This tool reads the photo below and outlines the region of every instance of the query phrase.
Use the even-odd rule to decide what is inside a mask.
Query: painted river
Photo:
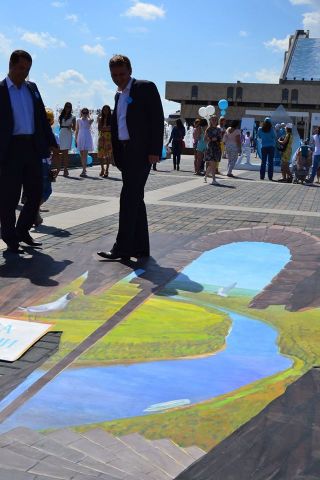
[[[69,369],[63,372],[23,406],[1,425],[1,431],[5,431],[18,425],[39,429],[55,428],[99,422],[122,418],[151,414],[144,411],[152,405],[186,398],[193,404],[225,394],[260,379],[267,377],[291,367],[293,361],[280,353],[277,344],[277,331],[265,323],[228,310],[232,323],[225,349],[209,356],[198,358],[159,361],[116,366],[77,368]],[[33,374],[0,404],[1,409],[44,373],[38,371]]]

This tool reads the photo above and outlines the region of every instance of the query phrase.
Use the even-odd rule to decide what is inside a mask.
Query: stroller
[[[310,168],[312,164],[312,150],[310,146],[305,142],[296,152],[293,158],[292,165],[293,183],[299,183],[304,184],[308,176]]]

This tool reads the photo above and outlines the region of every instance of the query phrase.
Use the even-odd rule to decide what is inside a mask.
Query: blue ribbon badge
[[[126,100],[126,102],[128,105],[132,103],[133,101],[132,97],[128,96]]]

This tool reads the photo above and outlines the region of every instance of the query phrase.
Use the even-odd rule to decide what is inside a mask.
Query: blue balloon
[[[221,110],[221,115],[224,116],[226,115],[226,110]]]
[[[92,156],[88,155],[87,158],[87,166],[91,166],[93,163],[93,161]]]
[[[227,109],[229,105],[227,100],[225,99],[221,99],[220,101],[219,99],[218,106],[220,110],[225,110]]]

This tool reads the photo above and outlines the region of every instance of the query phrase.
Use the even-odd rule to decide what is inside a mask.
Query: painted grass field
[[[281,306],[272,306],[264,310],[247,308],[252,297],[239,294],[224,298],[212,293],[178,291],[183,300],[163,294],[151,297],[135,311],[122,323],[87,352],[72,366],[137,362],[212,354],[225,346],[226,336],[231,324],[228,316],[215,309],[214,305],[224,307],[244,315],[261,320],[276,328],[278,332],[278,342],[281,352],[295,360],[291,369],[248,385],[230,393],[196,405],[158,414],[102,423],[98,425],[115,434],[123,434],[137,431],[149,438],[171,438],[181,445],[196,444],[207,449],[218,443],[259,412],[269,403],[284,392],[286,386],[300,376],[311,367],[320,363],[320,323],[319,309],[312,309],[299,312],[288,312]],[[137,284],[121,281],[105,291],[96,295],[85,296],[81,288],[81,283],[78,279],[56,292],[55,297],[46,300],[51,301],[67,292],[74,291],[78,294],[63,312],[52,313],[37,320],[54,321],[54,330],[63,330],[61,349],[46,366],[55,363],[109,318],[140,291]],[[78,430],[92,429],[91,425],[78,426]]]
[[[125,434],[133,432],[140,432],[148,438],[171,438],[178,443],[185,446],[195,444],[207,449],[217,444],[258,413],[274,399],[283,393],[287,385],[291,383],[314,365],[320,364],[320,320],[319,309],[312,309],[299,312],[288,312],[281,306],[273,306],[263,310],[259,310],[248,308],[251,297],[236,296],[225,298],[203,292],[195,294],[180,292],[185,297],[189,297],[191,302],[202,303],[206,304],[210,302],[261,320],[275,327],[279,333],[278,342],[281,352],[289,356],[295,361],[292,368],[278,374],[253,383],[231,393],[193,406],[178,409],[170,412],[103,423],[99,426],[115,434]],[[161,302],[171,302],[164,298],[158,297],[152,305],[160,307]],[[149,306],[147,303],[143,308],[146,317]],[[94,426],[86,426],[77,428],[81,431]],[[139,318],[139,309],[134,315]],[[127,324],[131,324],[131,315]],[[143,340],[139,345],[143,349]],[[143,327],[142,319],[139,327]],[[208,343],[204,342],[204,349]]]
[[[101,340],[80,358],[77,364],[90,364],[138,362],[204,355],[215,352],[224,346],[226,336],[231,324],[228,316],[213,309],[208,309],[191,303],[177,302],[167,297],[153,296],[131,314],[128,318]]]

